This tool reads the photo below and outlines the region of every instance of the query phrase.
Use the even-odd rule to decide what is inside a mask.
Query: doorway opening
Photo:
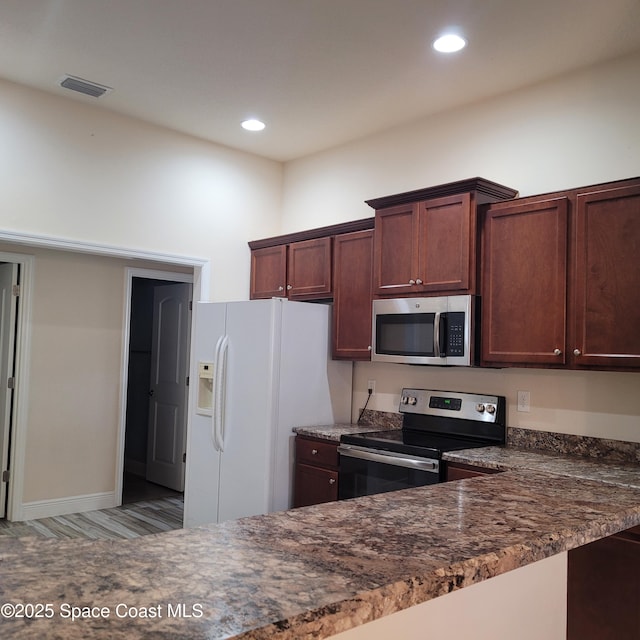
[[[192,299],[192,276],[188,274],[139,270],[130,270],[128,274],[129,282],[129,323],[124,450],[121,504],[183,496],[186,442],[190,330],[190,303]]]

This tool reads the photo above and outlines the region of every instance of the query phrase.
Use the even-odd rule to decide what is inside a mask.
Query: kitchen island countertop
[[[253,638],[322,638],[640,524],[640,489],[529,470],[523,470],[348,500],[123,541],[71,541],[8,538],[0,543],[0,601],[11,605],[0,618],[0,635],[13,638]],[[41,604],[40,617],[16,618],[14,605]]]

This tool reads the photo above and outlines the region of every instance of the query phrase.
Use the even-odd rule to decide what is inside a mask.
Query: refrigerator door
[[[274,390],[277,384],[282,303],[278,300],[261,300],[255,301],[227,303],[227,326],[228,346],[224,397],[223,446],[220,468],[219,522],[236,518],[266,513],[269,509],[271,462],[270,450],[275,436],[273,429],[273,412]]]
[[[186,527],[218,521],[218,499],[219,491],[220,451],[216,448],[212,410],[199,410],[197,399],[198,383],[198,366],[199,362],[214,363],[216,347],[220,338],[225,335],[226,315],[226,303],[195,303],[192,343],[192,362],[190,378],[189,416],[185,484],[184,523]]]

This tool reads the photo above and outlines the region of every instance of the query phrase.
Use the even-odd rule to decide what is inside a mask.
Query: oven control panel
[[[498,396],[420,389],[406,388],[402,390],[399,409],[400,413],[418,414],[428,416],[440,416],[466,420],[494,423],[504,421],[505,405],[505,397]]]

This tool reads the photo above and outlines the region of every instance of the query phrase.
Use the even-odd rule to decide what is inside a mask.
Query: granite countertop
[[[9,603],[9,609],[0,608],[0,636],[15,638],[206,638],[281,639],[324,638],[379,617],[640,524],[640,490],[609,483],[523,470],[348,500],[123,541],[55,541],[32,539],[7,539],[0,542],[0,603]],[[40,604],[39,618],[29,619],[11,617],[16,603]],[[71,621],[73,611],[81,618]]]
[[[292,430],[298,435],[307,436],[334,442],[339,442],[341,435],[363,433],[371,431],[384,429],[384,427],[375,427],[371,425],[345,424],[332,424],[330,425],[323,425],[303,427],[297,427]],[[389,429],[396,429],[400,427],[386,427]]]
[[[513,470],[528,470],[544,472],[579,479],[592,480],[631,488],[640,489],[640,465],[632,463],[616,462],[543,451],[508,446],[506,447],[485,447],[443,453],[443,460],[504,471]]]

